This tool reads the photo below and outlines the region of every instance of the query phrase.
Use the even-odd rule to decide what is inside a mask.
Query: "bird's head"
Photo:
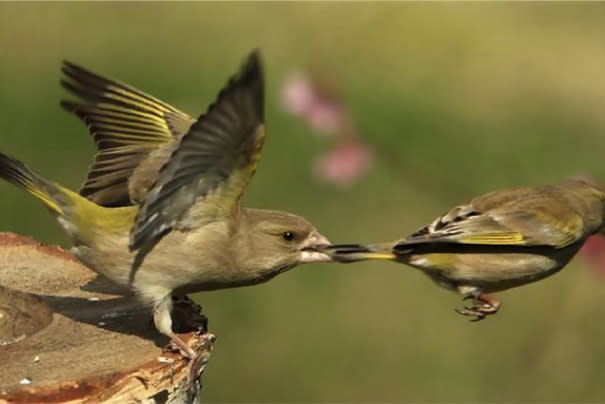
[[[331,258],[320,250],[331,243],[322,235],[305,218],[285,212],[266,210],[247,209],[244,219],[249,242],[247,255],[252,262],[247,263],[255,266],[280,271],[291,268],[299,264],[318,262],[330,262]]]

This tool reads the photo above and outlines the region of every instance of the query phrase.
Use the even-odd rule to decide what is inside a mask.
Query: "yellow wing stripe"
[[[484,233],[469,235],[459,238],[460,242],[468,244],[476,244],[499,245],[521,245],[526,244],[524,237],[522,234],[515,232],[505,233],[498,232],[494,233]]]
[[[140,143],[153,145],[158,144],[164,144],[165,142],[156,138],[153,138],[145,134],[145,132],[138,132],[138,135],[133,134],[133,135],[122,133],[124,132],[104,131],[97,134],[101,139],[109,137],[109,138],[117,140],[122,140],[129,143],[136,143],[137,147],[133,147],[132,151],[140,150]],[[105,151],[114,152],[114,147],[102,150],[103,154],[109,154]]]
[[[152,126],[135,127],[129,124],[127,128],[125,128],[122,126],[102,123],[96,123],[94,128],[98,131],[102,130],[113,131],[122,131],[130,133],[137,133],[146,134],[144,133],[153,134],[162,134],[162,132]]]
[[[113,114],[117,112],[122,112],[126,113],[123,116],[128,119],[133,115],[147,118],[156,122],[161,125],[166,125],[162,114],[161,116],[150,112],[145,112],[133,109],[128,107],[124,107],[109,103],[99,102],[96,106],[104,111],[112,111],[111,113]]]
[[[120,130],[126,124],[128,128],[132,127],[136,128],[149,129],[159,132],[161,131],[162,134],[168,129],[166,125],[159,125],[155,122],[150,122],[149,120],[135,119],[117,117],[112,114],[107,114],[104,116],[96,116],[92,114],[95,118],[94,119],[96,127],[101,127],[113,125],[119,125]]]
[[[146,104],[153,108],[161,110],[165,112],[168,111],[176,112],[174,109],[166,105],[159,101],[154,99],[150,96],[142,96],[123,87],[119,87],[111,84],[107,86],[108,91],[109,90],[127,97],[135,99],[142,103]]]
[[[170,111],[160,105],[146,102],[146,100],[133,94],[114,87],[108,86],[109,89],[115,92],[115,93],[106,92],[102,94],[108,98],[113,99],[127,103],[138,107],[143,109],[156,111],[161,114]]]

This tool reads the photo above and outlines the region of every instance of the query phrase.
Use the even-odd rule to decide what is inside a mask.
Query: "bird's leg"
[[[500,302],[491,298],[487,295],[482,293],[476,289],[472,289],[471,291],[461,292],[465,294],[463,300],[472,299],[474,302],[472,306],[467,306],[462,309],[455,309],[456,312],[462,315],[473,317],[470,321],[479,321],[484,319],[487,315],[491,315],[497,313],[501,304]]]
[[[171,309],[172,309],[172,295],[167,295],[155,304],[153,308],[155,325],[159,332],[169,337],[172,344],[176,346],[183,356],[191,360],[195,359],[197,355],[194,350],[185,343],[177,334],[173,332],[172,327]],[[169,344],[168,349],[172,348]]]
[[[176,333],[172,329],[172,323],[173,303],[174,305],[174,313],[180,328],[189,327],[182,332],[189,332],[193,331],[204,334],[207,330],[207,318],[201,314],[201,307],[191,300],[186,296],[174,296],[168,295],[154,305],[154,322],[158,330],[162,333],[170,337],[171,341],[165,349],[174,350],[178,350],[186,358],[190,360],[189,369],[187,395],[189,402],[198,395],[200,384],[199,379],[201,368],[206,362],[207,358],[199,355]],[[214,342],[215,336],[207,333],[206,337],[210,344]]]

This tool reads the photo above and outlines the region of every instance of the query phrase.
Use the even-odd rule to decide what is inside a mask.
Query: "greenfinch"
[[[588,237],[603,230],[605,193],[589,182],[579,179],[569,179],[557,185],[532,188],[523,188],[495,191],[473,199],[468,203],[454,208],[406,238],[395,242],[371,245],[339,245],[327,246],[322,250],[329,254],[334,261],[346,263],[367,260],[388,260],[406,264],[421,270],[440,286],[459,292],[466,299],[473,299],[473,305],[456,311],[477,321],[498,311],[500,303],[486,294],[538,281],[555,273],[569,263]]]
[[[172,330],[172,295],[258,284],[300,264],[329,261],[329,257],[317,248],[330,243],[306,219],[286,212],[241,207],[240,200],[255,170],[265,138],[264,115],[264,79],[258,52],[252,52],[238,74],[231,78],[212,105],[197,119],[193,119],[162,102],[126,85],[100,77],[70,64],[63,65],[70,80],[64,82],[90,102],[82,104],[63,104],[85,118],[93,131],[99,152],[80,194],[42,177],[13,158],[0,153],[0,177],[24,189],[42,201],[54,215],[73,243],[72,252],[88,267],[119,285],[134,290],[141,300],[152,307],[156,328],[171,339],[186,357],[193,358],[196,353]]]

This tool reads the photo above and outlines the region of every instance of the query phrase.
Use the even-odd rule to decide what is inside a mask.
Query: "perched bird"
[[[473,317],[476,322],[498,311],[501,302],[491,299],[487,294],[537,281],[555,273],[569,262],[589,236],[603,230],[605,193],[592,184],[580,179],[571,179],[557,185],[534,188],[521,188],[496,191],[473,199],[468,203],[456,207],[406,238],[396,242],[371,245],[340,245],[328,246],[322,249],[338,262],[353,262],[367,260],[388,260],[406,264],[421,270],[440,286],[459,292],[467,299],[474,299],[474,305],[456,311],[461,314]]]
[[[265,135],[263,111],[264,84],[259,55],[254,51],[246,60],[241,70],[220,92],[215,102],[196,120],[130,87],[98,77],[72,65],[64,65],[75,75],[86,75],[89,87],[77,87],[98,102],[90,105],[71,105],[75,111],[89,110],[99,153],[82,193],[86,198],[54,182],[48,181],[13,158],[0,153],[0,177],[24,189],[42,201],[56,217],[73,242],[73,253],[89,267],[117,284],[134,290],[142,301],[152,306],[156,328],[171,339],[187,357],[193,358],[196,353],[172,330],[171,295],[259,284],[299,264],[329,261],[329,257],[316,249],[329,243],[305,218],[284,212],[240,207],[240,200],[258,162]]]

